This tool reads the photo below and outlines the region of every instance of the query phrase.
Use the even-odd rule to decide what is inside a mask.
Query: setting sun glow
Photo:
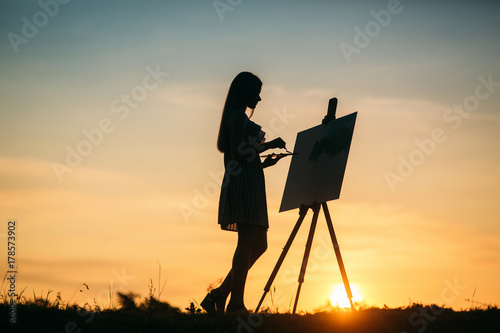
[[[341,308],[350,308],[350,303],[345,290],[344,285],[341,283],[333,286],[332,291],[329,298],[333,306],[337,306]],[[357,285],[351,283],[351,291],[353,295],[353,302],[360,302],[363,298]]]

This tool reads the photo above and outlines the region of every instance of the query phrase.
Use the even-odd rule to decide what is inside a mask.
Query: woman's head
[[[228,109],[229,113],[235,109],[248,107],[254,109],[260,99],[259,95],[262,87],[262,81],[255,75],[249,72],[240,72],[233,80],[230,86],[224,107],[224,111]]]
[[[260,100],[260,93],[262,86],[262,81],[255,75],[249,72],[241,72],[233,79],[228,92],[224,106],[217,143],[219,151],[224,152],[228,146],[228,140],[229,136],[227,130],[228,119],[232,112],[236,110],[244,110],[247,108],[254,109]]]

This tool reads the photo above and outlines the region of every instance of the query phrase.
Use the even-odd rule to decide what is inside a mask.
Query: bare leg
[[[231,269],[220,286],[217,288],[216,288],[218,293],[221,297],[226,298],[228,297],[231,291],[232,283],[232,269]]]
[[[247,275],[249,269],[262,254],[267,247],[267,230],[261,227],[241,224],[242,225],[238,225],[238,244],[233,259],[231,297],[230,303],[234,306],[244,306],[244,292]]]
[[[261,227],[257,227],[255,238],[252,245],[253,245],[251,253],[250,261],[248,269],[250,269],[260,256],[266,251],[267,247],[267,228]],[[217,289],[218,294],[223,298],[227,298],[230,293],[232,288],[233,270],[231,269],[222,283]]]
[[[265,227],[258,227],[257,233],[252,252],[252,256],[251,261],[249,268],[250,269],[257,260],[267,249],[267,228]]]

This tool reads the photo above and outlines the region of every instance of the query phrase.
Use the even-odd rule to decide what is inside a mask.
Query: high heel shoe
[[[226,299],[222,297],[219,293],[217,289],[214,289],[210,292],[209,292],[200,304],[205,311],[210,314],[223,313],[224,313]]]

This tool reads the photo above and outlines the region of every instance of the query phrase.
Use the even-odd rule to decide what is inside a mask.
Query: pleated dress
[[[241,151],[249,152],[248,157],[241,161],[237,161],[233,159],[230,151],[224,153],[225,174],[221,187],[218,215],[218,222],[222,230],[234,231],[238,231],[238,224],[244,224],[269,227],[268,218],[264,174],[259,155],[252,147],[265,141],[264,137],[265,133],[262,131],[260,126],[248,119],[245,135],[244,147],[241,147]]]

